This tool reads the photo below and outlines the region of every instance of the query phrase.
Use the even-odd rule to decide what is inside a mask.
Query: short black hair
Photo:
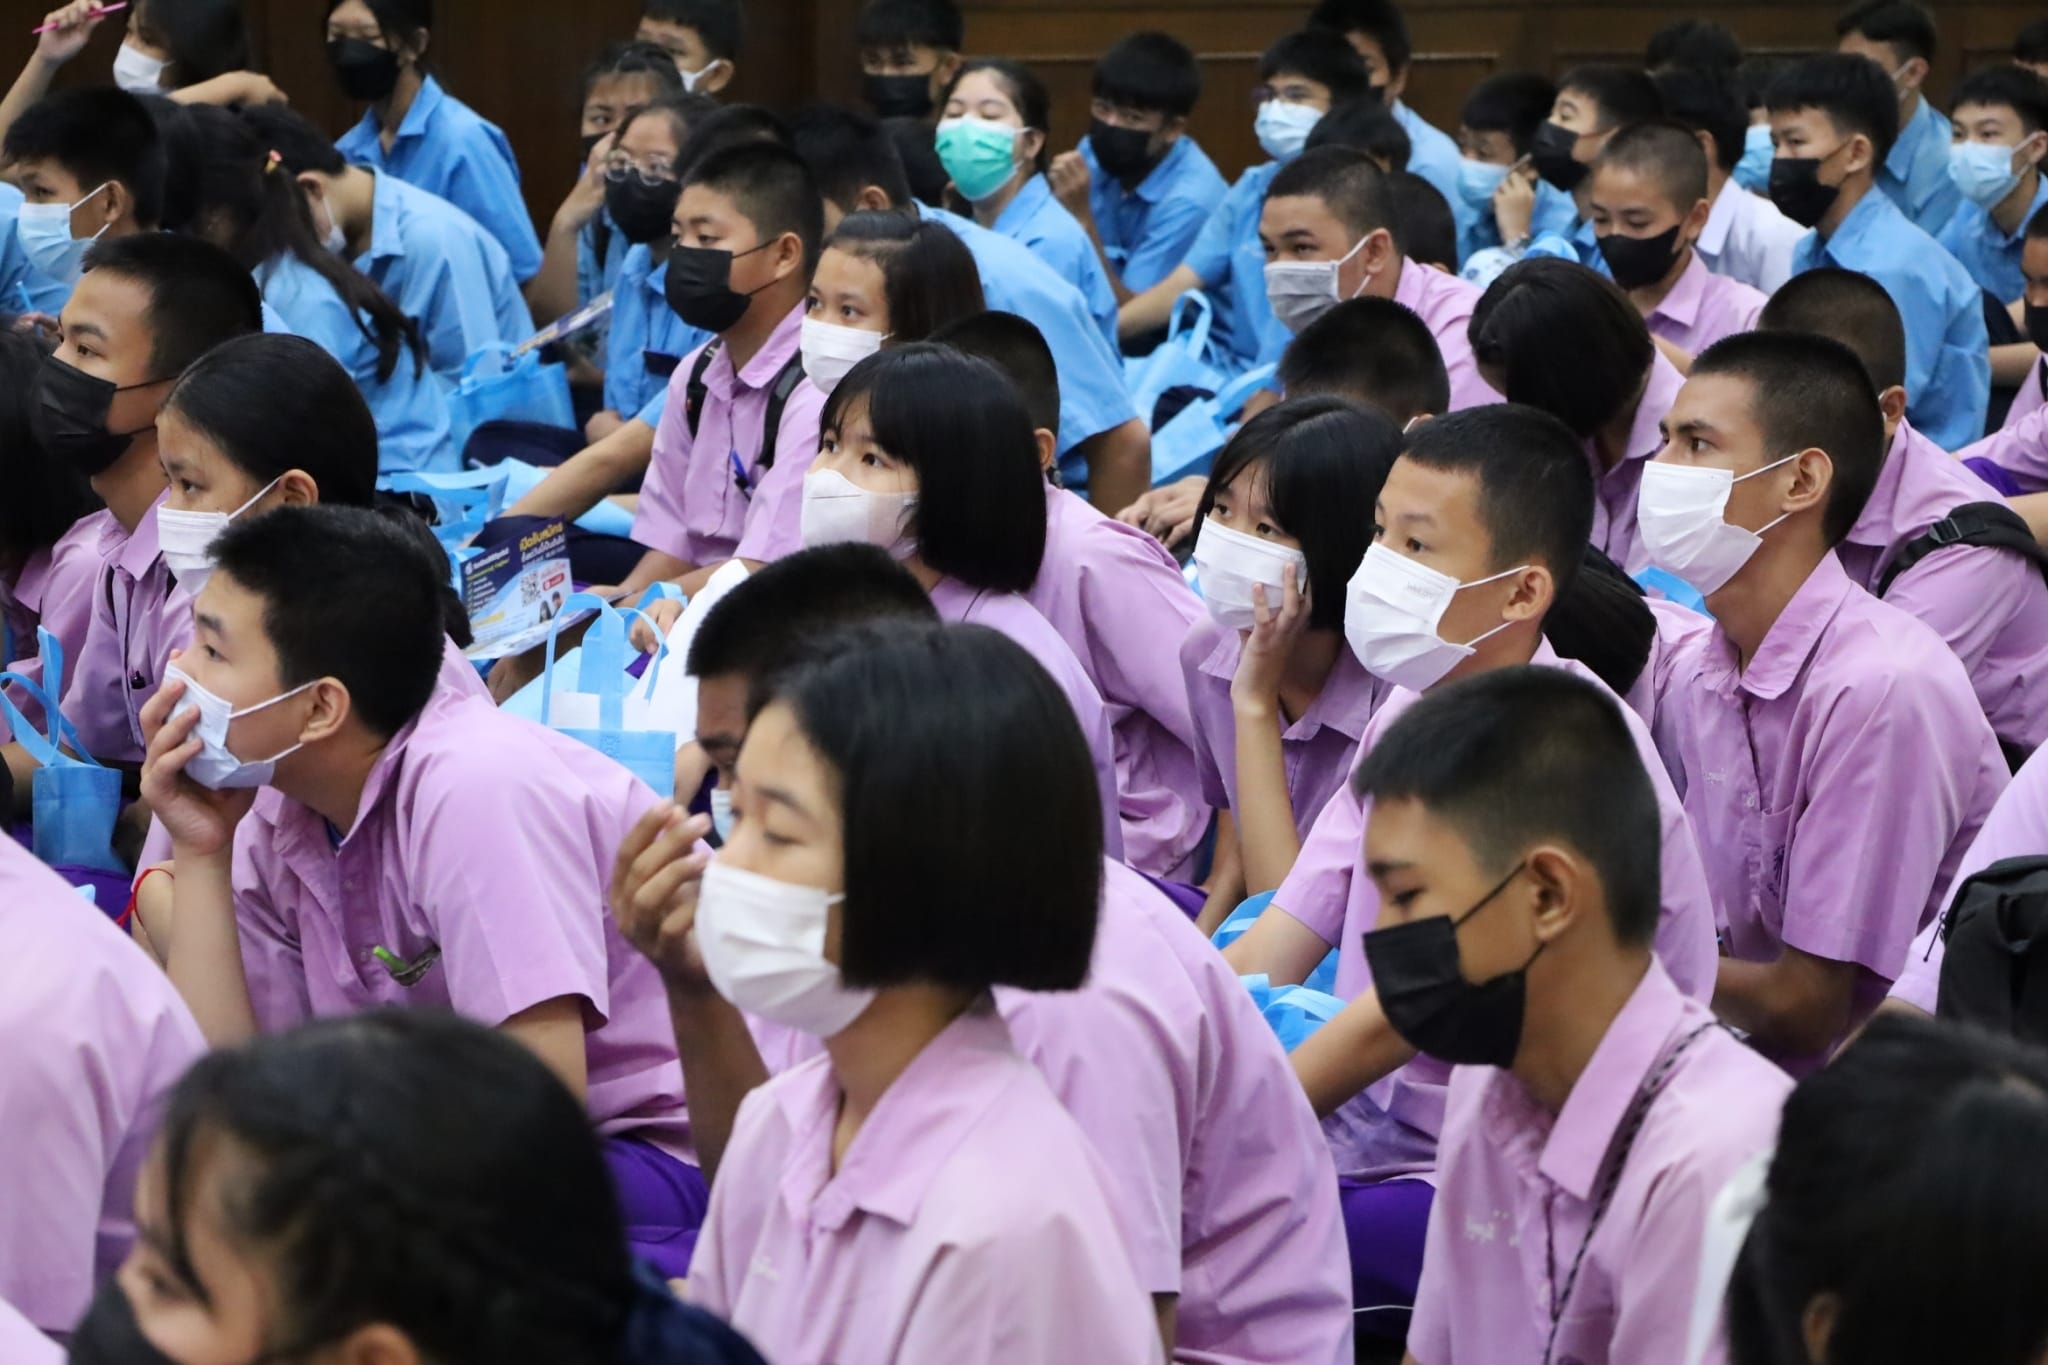
[[[743,37],[743,16],[738,0],[642,0],[642,18],[673,24],[693,30],[713,59],[734,60],[739,56]]]
[[[175,376],[220,342],[262,330],[262,298],[252,276],[224,250],[201,239],[161,233],[139,233],[97,242],[87,251],[82,265],[86,272],[101,270],[144,286],[152,298],[146,320],[152,334],[152,365],[162,377]]]
[[[1391,110],[1375,96],[1357,96],[1338,104],[1313,127],[1304,146],[1309,151],[1327,147],[1343,147],[1363,152],[1392,171],[1405,170],[1412,158],[1413,144],[1408,132]]]
[[[927,594],[914,577],[882,549],[863,543],[847,542],[804,549],[761,567],[708,610],[692,640],[687,661],[688,673],[699,678],[740,677],[752,686],[796,660],[815,637],[844,626],[888,618],[933,623],[940,619]]]
[[[141,99],[115,87],[87,86],[52,93],[23,111],[6,131],[0,152],[9,163],[49,160],[66,169],[86,192],[112,180],[123,184],[134,201],[134,214],[139,226],[152,229],[162,222],[166,174],[164,154],[155,121]]]
[[[1263,53],[1259,67],[1259,79],[1263,84],[1288,73],[1319,83],[1328,90],[1333,104],[1366,93],[1371,87],[1370,78],[1356,50],[1341,35],[1322,29],[1308,29],[1282,36]]]
[[[952,0],[865,0],[855,24],[855,42],[859,48],[894,50],[923,45],[944,52],[960,52],[964,46],[964,18],[958,5]]]
[[[1658,636],[1658,620],[1646,603],[1644,589],[1601,549],[1589,543],[1568,595],[1554,605],[1543,620],[1542,633],[1558,656],[1578,661],[1591,671],[1618,697],[1626,696],[1640,680]]]
[[[980,73],[992,77],[1016,110],[1025,129],[1036,129],[1044,135],[1035,159],[1035,169],[1042,174],[1049,168],[1053,132],[1051,96],[1043,80],[1028,64],[1005,57],[975,57],[961,63],[944,92],[941,102],[950,102],[954,90],[969,76]]]
[[[207,439],[225,459],[261,487],[296,468],[314,479],[322,503],[368,508],[374,504],[378,469],[378,434],[374,418],[354,378],[319,345],[299,336],[256,332],[219,343],[186,368],[162,405]]]
[[[8,491],[0,500],[0,572],[14,573],[34,553],[51,547],[78,521],[101,506],[86,477],[73,464],[46,451],[35,436],[31,415],[36,402],[36,378],[47,359],[42,349],[21,332],[0,328],[0,484]],[[33,640],[14,641],[17,653],[33,652]]]
[[[1208,520],[1219,494],[1249,468],[1264,486],[1270,514],[1281,529],[1299,542],[1306,561],[1311,629],[1342,630],[1347,586],[1373,539],[1373,508],[1400,447],[1400,433],[1381,413],[1334,395],[1309,395],[1287,399],[1244,422],[1217,456],[1197,512],[1197,526]],[[1237,492],[1248,495],[1250,479]]]
[[[2023,66],[1995,64],[1980,68],[1966,76],[1956,88],[1950,103],[1952,111],[1968,106],[2009,106],[2018,116],[2025,135],[2048,127],[2048,80]]]
[[[1448,272],[1455,272],[1458,263],[1456,222],[1453,210],[1441,191],[1427,179],[1412,171],[1401,170],[1387,173],[1386,184],[1396,212],[1395,240],[1404,257],[1418,266],[1440,266]]]
[[[864,404],[876,444],[911,467],[918,477],[917,502],[911,526],[922,562],[934,570],[986,591],[1024,592],[1035,582],[1043,556],[1046,530],[1045,491],[1032,419],[1013,381],[991,363],[931,341],[881,349],[854,366],[830,395],[821,415],[820,432],[836,432],[856,403]]]
[[[1573,91],[1592,97],[1599,109],[1599,127],[1604,130],[1659,116],[1663,113],[1662,98],[1647,71],[1614,63],[1588,63],[1572,68],[1557,83],[1560,92]]]
[[[2011,58],[2016,62],[2035,64],[2048,63],[2048,18],[2027,23],[2016,33]]]
[[[1267,189],[1267,200],[1301,197],[1318,199],[1356,240],[1383,228],[1394,234],[1398,224],[1383,172],[1366,152],[1347,146],[1328,146],[1306,151],[1280,168]]]
[[[1737,73],[1736,83],[1747,110],[1752,111],[1765,108],[1768,89],[1772,83],[1795,63],[1795,59],[1784,55],[1767,54],[1746,57]]]
[[[1477,512],[1490,540],[1493,567],[1501,572],[1521,564],[1539,563],[1548,569],[1555,585],[1553,604],[1567,598],[1592,535],[1594,496],[1593,476],[1582,445],[1559,420],[1540,410],[1512,402],[1465,409],[1419,424],[1408,433],[1401,458],[1432,469],[1469,475],[1479,489]]]
[[[184,88],[251,66],[251,51],[240,0],[182,0],[176,4],[160,3],[137,7],[137,30],[141,39],[169,53],[165,74],[176,88]]]
[[[389,738],[423,710],[435,688],[445,646],[443,601],[446,564],[432,561],[415,537],[393,519],[367,509],[319,505],[279,508],[263,515],[237,519],[212,543],[217,572],[263,599],[263,629],[277,655],[281,683],[289,689],[326,677],[336,677],[348,690],[353,711],[374,734]]]
[[[1489,876],[1503,875],[1537,843],[1556,840],[1586,859],[1599,879],[1616,941],[1640,948],[1653,942],[1661,908],[1661,817],[1656,791],[1618,702],[1596,685],[1557,667],[1519,665],[1486,672],[1431,691],[1403,713],[1366,753],[1353,781],[1356,792],[1377,801],[1414,801],[1453,827]]]
[[[1816,109],[1847,137],[1861,132],[1872,142],[1874,165],[1883,165],[1900,131],[1898,98],[1889,75],[1878,64],[1856,54],[1830,53],[1810,57],[1786,67],[1770,84],[1764,100],[1771,113]]]
[[[1360,33],[1372,39],[1382,51],[1391,75],[1397,76],[1412,60],[1413,44],[1405,16],[1394,0],[1320,0],[1308,19],[1311,27],[1327,29],[1341,35]]]
[[[1698,72],[1731,77],[1743,61],[1741,45],[1733,32],[1720,22],[1688,17],[1666,25],[1653,34],[1646,47],[1644,65],[1653,73],[1674,69],[1688,69]]]
[[[1876,392],[1866,368],[1855,352],[1831,338],[1803,333],[1753,332],[1732,335],[1714,344],[1695,359],[1691,377],[1726,376],[1742,379],[1749,385],[1751,413],[1763,434],[1767,460],[1815,447],[1829,455],[1833,476],[1821,525],[1830,547],[1844,539],[1863,511],[1881,469],[1887,448]]]
[[[1162,113],[1171,118],[1186,118],[1198,101],[1203,87],[1199,64],[1193,52],[1178,39],[1167,33],[1149,30],[1129,34],[1108,48],[1095,63],[1092,96],[1114,105]]]
[[[832,105],[813,105],[789,120],[793,146],[809,168],[821,195],[843,210],[850,210],[861,191],[871,185],[881,188],[892,208],[907,209],[911,206],[911,189],[894,139],[881,123],[863,113]]]
[[[1626,125],[1614,133],[1596,159],[1595,170],[1608,167],[1638,175],[1656,184],[1681,216],[1692,210],[1695,204],[1708,198],[1708,167],[1705,153],[1690,128],[1674,119],[1659,118]]]
[[[1907,370],[1905,330],[1899,310],[1886,289],[1866,274],[1823,265],[1795,276],[1771,295],[1759,317],[1756,330],[1813,334],[1828,337],[1846,346],[1858,356],[1877,392],[1905,385]]]
[[[688,92],[659,100],[647,107],[667,109],[673,119],[687,130],[687,137],[678,152],[676,166],[686,185],[696,164],[717,152],[740,146],[767,144],[793,149],[793,138],[785,120],[776,112],[755,104],[721,104],[705,95]]]
[[[1447,413],[1450,403],[1449,378],[1437,343],[1426,323],[1410,309],[1391,299],[1361,297],[1341,302],[1318,317],[1288,344],[1280,362],[1277,376],[1284,391],[1292,397],[1310,394],[1334,394],[1369,405],[1401,427],[1420,415]]]
[[[1932,62],[1937,53],[1938,35],[1934,16],[1930,9],[1912,0],[1864,0],[1846,10],[1837,20],[1835,31],[1838,38],[1856,35],[1868,41],[1891,46],[1901,62],[1916,57]]]
[[[1511,71],[1494,74],[1479,82],[1467,96],[1461,110],[1461,124],[1475,132],[1497,131],[1506,134],[1518,156],[1527,153],[1537,130],[1546,122],[1556,99],[1557,87],[1549,78],[1534,72]]]
[[[908,206],[912,197],[921,203],[934,207],[945,207],[950,178],[938,156],[931,127],[918,118],[899,115],[882,119],[881,124],[896,152],[907,192],[904,197],[891,202],[901,206]]]
[[[709,152],[689,166],[683,185],[698,186],[728,195],[766,243],[785,233],[795,233],[802,243],[805,278],[814,272],[823,239],[822,199],[804,160],[787,147],[773,142],[754,141],[725,146]]]
[[[293,175],[309,172],[337,176],[347,168],[347,162],[332,140],[300,113],[283,104],[252,104],[242,111],[243,120],[278,155],[284,168]]]
[[[584,72],[581,88],[585,100],[599,81],[622,76],[645,76],[660,87],[659,94],[681,94],[685,88],[671,54],[656,44],[631,40],[608,44]]]
[[[2048,239],[2048,205],[2044,205],[2041,209],[2035,211],[2028,220],[2024,230],[2026,240],[2041,240]]]
[[[1478,301],[1467,328],[1476,361],[1501,372],[1507,400],[1539,407],[1557,417],[1584,440],[1610,420],[1639,392],[1656,353],[1642,315],[1611,280],[1578,263],[1552,258],[1529,258],[1516,263],[1494,280]],[[1569,347],[1556,344],[1559,337],[1573,338]]]
[[[1680,67],[1661,71],[1655,78],[1670,119],[1693,131],[1707,133],[1713,142],[1715,163],[1725,172],[1732,172],[1745,151],[1749,119],[1746,105],[1731,78]]]
[[[1102,820],[1092,757],[1070,704],[1046,671],[1021,645],[986,627],[886,622],[835,635],[824,657],[778,676],[758,697],[762,705],[785,704],[809,745],[839,777],[844,865],[840,974],[851,987],[881,987],[920,981],[973,992],[1000,985],[1040,991],[1076,990],[1088,976],[1103,874]]]
[[[954,232],[941,222],[923,220],[895,210],[857,212],[844,217],[829,240],[828,246],[872,262],[882,273],[891,344],[922,340],[955,321],[979,314],[984,308],[983,288],[974,256]]]
[[[961,319],[934,333],[929,339],[989,362],[1009,377],[1022,396],[1035,429],[1059,432],[1061,407],[1056,360],[1038,327],[1020,315],[991,309]]]
[[[434,28],[433,0],[363,0],[377,24],[382,35],[408,45],[416,43]],[[326,11],[329,15],[347,0],[327,0]]]

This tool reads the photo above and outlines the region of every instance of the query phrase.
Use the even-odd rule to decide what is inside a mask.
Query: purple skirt
[[[604,1139],[603,1152],[615,1187],[630,1249],[669,1279],[686,1278],[699,1232],[708,1208],[708,1186],[700,1168],[642,1141],[625,1136]]]

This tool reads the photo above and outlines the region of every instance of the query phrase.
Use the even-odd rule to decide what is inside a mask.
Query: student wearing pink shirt
[[[1965,665],[1980,703],[2014,766],[2048,738],[2048,587],[2036,562],[2011,550],[1964,544],[1932,547],[1915,563],[1893,574],[1902,552],[1962,506],[2002,501],[1996,489],[1912,427],[1905,414],[1909,398],[1904,385],[1906,343],[1898,309],[1884,288],[1867,275],[1821,266],[1795,278],[1774,295],[1763,314],[1763,330],[1812,333],[1836,339],[1858,355],[1878,392],[1888,445],[1864,509],[1835,553],[1850,578],[1934,629]]]
[[[1994,475],[1977,463],[1992,466],[2007,477],[1999,485],[2014,493],[2037,494],[2048,489],[2048,354],[2044,354],[2026,371],[2000,429],[1956,453],[1990,478]],[[2026,225],[2020,260],[2024,288],[2022,298],[2027,338],[2048,353],[2048,205],[2034,212]]]
[[[1613,278],[1644,317],[1651,333],[1690,357],[1722,337],[1753,328],[1766,299],[1761,292],[1731,277],[1713,273],[1693,248],[1709,217],[1707,157],[1694,133],[1681,123],[1662,120],[1630,125],[1615,133],[1593,166],[1588,205],[1602,256]]]
[[[1407,1350],[1412,1365],[1471,1361],[1682,1361],[1707,1209],[1731,1174],[1771,1146],[1789,1079],[1721,1028],[1705,1004],[1677,989],[1652,950],[1660,919],[1659,800],[1624,711],[1605,690],[1553,668],[1511,667],[1453,684],[1410,706],[1363,758],[1356,785],[1371,805],[1362,856],[1380,895],[1378,926],[1363,937],[1381,1003],[1395,1031],[1420,1052],[1453,1066],[1437,1167],[1438,1188]]]
[[[690,1146],[679,1071],[656,977],[611,928],[603,907],[610,851],[656,795],[597,750],[439,686],[445,642],[441,587],[445,572],[406,530],[369,511],[339,507],[285,508],[234,524],[211,545],[216,567],[194,604],[195,642],[146,716],[152,739],[142,790],[172,838],[174,926],[165,968],[216,1046],[318,1017],[399,1003],[456,1010],[526,1042],[583,1101],[605,1144],[635,1246],[670,1274],[682,1274],[705,1197]]]
[[[1659,715],[1659,743],[1704,852],[1724,941],[1713,1007],[1764,1053],[1800,1075],[1815,1068],[1876,1005],[1904,967],[1909,941],[1938,909],[1963,853],[2008,778],[2007,766],[1961,664],[1928,626],[1858,587],[1834,551],[1860,519],[1883,464],[1884,425],[1870,377],[1853,352],[1822,336],[1752,333],[1726,339],[1701,356],[1666,420],[1668,443],[1643,476],[1642,535],[1651,560],[1703,593],[1717,626],[1688,650],[1671,703]]]

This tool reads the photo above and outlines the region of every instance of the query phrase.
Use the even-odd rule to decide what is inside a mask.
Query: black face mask
[[[166,382],[160,379],[123,387],[91,375],[52,356],[45,356],[37,373],[30,417],[32,429],[42,447],[89,478],[105,472],[127,451],[134,437],[153,428],[154,421],[128,432],[109,432],[108,421],[112,401],[118,393]]]
[[[1823,158],[1778,158],[1772,161],[1768,182],[1768,195],[1779,210],[1796,224],[1809,229],[1815,227],[1832,207],[1839,196],[1841,186],[1824,184],[1818,177]]]
[[[178,1365],[174,1360],[157,1349],[143,1334],[134,1316],[133,1307],[115,1279],[110,1278],[102,1284],[71,1337],[68,1360],[75,1365]]]
[[[862,87],[863,99],[879,118],[925,118],[935,106],[930,89],[930,74],[901,75],[864,74]]]
[[[1509,1067],[1519,1048],[1525,1011],[1526,971],[1543,949],[1541,944],[1522,968],[1477,984],[1463,978],[1455,930],[1485,907],[1525,869],[1522,864],[1461,917],[1437,916],[1364,934],[1364,948],[1382,1011],[1398,1035],[1421,1053],[1451,1064]]]
[[[328,55],[343,92],[353,100],[372,102],[388,97],[395,88],[400,70],[399,57],[393,52],[361,38],[340,38],[328,42]]]
[[[1546,121],[1534,134],[1529,154],[1532,164],[1542,179],[1562,191],[1569,193],[1579,185],[1588,173],[1589,167],[1573,158],[1572,153],[1579,135],[1555,123]]]
[[[1122,181],[1134,181],[1150,170],[1153,164],[1150,148],[1152,134],[1144,130],[1114,126],[1097,119],[1091,122],[1088,140],[1095,159],[1105,173]]]
[[[665,180],[650,186],[634,172],[621,179],[606,178],[604,192],[605,206],[612,220],[627,241],[637,245],[652,242],[670,232],[680,189],[679,180]]]
[[[1614,232],[1597,239],[1599,249],[1616,284],[1624,290],[1634,290],[1659,281],[1667,274],[1676,260],[1680,249],[1678,238],[1680,226],[1675,223],[1670,229],[1653,237],[1637,238]]]
[[[2029,340],[2044,351],[2048,351],[2048,308],[2027,303],[2024,308],[2024,329]]]
[[[724,333],[746,314],[752,294],[737,292],[730,288],[731,263],[737,258],[767,248],[773,241],[740,253],[678,245],[671,252],[666,269],[664,296],[671,309],[685,323],[709,332]]]

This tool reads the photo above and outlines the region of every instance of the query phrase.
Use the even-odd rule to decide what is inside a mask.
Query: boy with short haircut
[[[743,17],[738,0],[643,0],[641,17],[635,35],[636,40],[662,48],[672,56],[686,91],[714,95],[726,89],[735,78],[743,31]]]
[[[1457,233],[1455,216],[1449,202],[1432,184],[1411,172],[1398,170],[1388,173],[1387,181],[1398,221],[1397,242],[1406,258],[1447,274],[1455,274],[1457,266]]]
[[[1156,284],[1179,265],[1228,189],[1221,175],[1187,130],[1187,120],[1201,93],[1201,76],[1194,54],[1172,35],[1151,31],[1130,34],[1103,53],[1094,70],[1090,131],[1077,150],[1056,156],[1048,176],[1060,200],[1090,233],[1120,304]]]
[[[1423,119],[1401,100],[1412,71],[1413,44],[1405,16],[1394,0],[1322,0],[1310,14],[1309,26],[1329,29],[1344,35],[1361,57],[1381,103],[1407,132],[1411,150],[1405,167],[1429,181],[1449,200],[1456,195],[1459,176],[1459,149],[1455,140]]]
[[[2048,355],[2031,364],[2016,393],[2000,430],[1955,454],[2007,493],[2038,493],[2048,488]],[[2037,348],[2048,352],[2048,206],[2035,212],[2024,230],[2021,261],[2027,337]]]
[[[1457,190],[1448,197],[1458,218],[1458,262],[1460,266],[1477,252],[1543,233],[1569,234],[1577,214],[1569,196],[1541,179],[1527,162],[1537,131],[1544,126],[1557,95],[1555,84],[1535,72],[1500,72],[1479,82],[1467,96],[1461,112],[1458,141],[1461,157]]]
[[[856,22],[854,35],[862,72],[862,97],[877,118],[909,118],[930,121],[941,97],[959,67],[964,46],[964,21],[956,0],[865,0]]]
[[[1280,363],[1278,378],[1289,398],[1315,394],[1330,394],[1375,407],[1404,430],[1418,420],[1451,411],[1451,384],[1434,336],[1423,319],[1397,301],[1367,296],[1341,303],[1307,326],[1289,346]]]
[[[2048,19],[2033,21],[2021,28],[2015,37],[2012,54],[2014,64],[2032,71],[2048,80]]]
[[[1551,669],[1516,666],[1449,686],[1412,706],[1364,757],[1355,784],[1372,805],[1363,850],[1382,908],[1364,946],[1394,1028],[1423,1053],[1456,1065],[1449,1084],[1428,1245],[1406,1352],[1413,1365],[1526,1360],[1678,1361],[1685,1357],[1703,1233],[1713,1201],[1732,1174],[1771,1149],[1789,1079],[1718,1026],[1706,1005],[1677,989],[1650,949],[1659,913],[1658,798],[1618,703],[1600,688]]]
[[[1951,120],[1955,141],[1949,150],[1949,174],[1964,198],[1937,238],[1985,291],[2002,304],[2011,305],[2025,289],[2020,260],[2026,224],[2048,201],[2048,180],[2039,167],[2048,154],[2048,81],[2021,67],[1989,66],[1972,73],[1956,88]]]
[[[1330,146],[1346,147],[1366,153],[1384,173],[1406,172],[1412,153],[1412,144],[1405,130],[1389,111],[1374,98],[1368,96],[1355,98],[1338,105],[1318,123],[1305,144],[1305,151]]]
[[[1669,442],[1643,474],[1638,527],[1651,562],[1702,592],[1716,627],[1686,643],[1658,718],[1658,740],[1701,842],[1724,934],[1714,1011],[1797,1076],[1816,1068],[1874,1008],[1903,967],[1909,941],[1940,905],[1958,860],[2008,778],[2008,767],[1961,664],[1929,627],[1853,583],[1835,552],[1862,515],[1883,463],[1884,424],[1870,376],[1852,351],[1820,336],[1754,332],[1726,339],[1699,357],[1663,423]]]
[[[1751,123],[1740,92],[1729,79],[1681,68],[1660,73],[1656,78],[1669,117],[1692,132],[1705,154],[1709,215],[1691,249],[1711,269],[1769,296],[1791,276],[1793,252],[1806,232],[1767,199],[1748,190],[1735,176],[1749,150]],[[1767,172],[1769,156],[1768,125],[1762,126],[1762,152]]]
[[[1857,355],[1876,389],[1888,440],[1865,507],[1835,552],[1849,578],[1932,628],[1964,664],[1980,703],[2014,768],[2048,737],[2048,588],[2034,559],[1988,544],[1924,544],[1931,529],[1965,505],[2000,502],[1996,489],[1927,439],[1906,420],[1905,340],[1897,309],[1880,285],[1866,276],[1830,268],[1802,274],[1769,300],[1758,327],[1765,332],[1802,332],[1836,339]],[[1894,572],[1908,546],[1924,557]],[[1859,448],[1834,455],[1838,462],[1866,452]]]
[[[1651,333],[1693,356],[1724,336],[1753,329],[1766,296],[1735,279],[1712,273],[1694,250],[1710,215],[1706,153],[1689,128],[1672,121],[1655,119],[1618,130],[1596,161],[1587,198],[1601,253],[1610,274],[1643,315]]]
[[[1618,65],[1593,63],[1574,68],[1559,82],[1558,93],[1545,126],[1537,130],[1531,149],[1532,165],[1547,183],[1572,196],[1578,219],[1570,235],[1570,245],[1580,263],[1606,272],[1588,213],[1589,174],[1593,163],[1619,128],[1662,115],[1662,100],[1656,86],[1643,71]]]
[[[1980,290],[1961,265],[1877,188],[1876,178],[1896,135],[1898,108],[1891,82],[1865,57],[1830,53],[1793,65],[1770,86],[1767,96],[1776,154],[1771,172],[1770,195],[1787,217],[1812,229],[1794,252],[1794,274],[1824,264],[1866,273],[1883,285],[1898,306],[1906,329],[1908,412],[1917,428],[1945,449],[1957,449],[1982,435],[1990,387],[1987,333]]]
[[[1876,175],[1876,183],[1908,219],[1931,236],[1940,234],[1962,200],[1946,169],[1951,141],[1948,121],[1921,93],[1937,51],[1937,31],[1932,11],[1915,0],[1864,0],[1851,6],[1837,21],[1838,52],[1863,57],[1879,66],[1894,91],[1898,113],[1897,133]]]
[[[141,100],[116,88],[88,87],[57,92],[31,106],[8,128],[0,153],[26,200],[16,231],[29,267],[65,291],[78,282],[90,243],[157,229],[162,218],[167,164],[155,123]],[[0,306],[17,307],[18,299]]]
[[[1176,301],[1189,290],[1204,289],[1216,307],[1212,340],[1225,357],[1232,378],[1284,349],[1288,333],[1272,316],[1263,282],[1264,251],[1259,242],[1259,218],[1268,187],[1283,166],[1301,154],[1314,125],[1338,103],[1366,92],[1370,84],[1365,66],[1349,42],[1327,30],[1311,29],[1281,37],[1261,58],[1260,77],[1264,98],[1257,117],[1259,141],[1270,160],[1246,169],[1203,229],[1183,262],[1161,281],[1120,308],[1119,333],[1126,339],[1151,333],[1167,325]]]

